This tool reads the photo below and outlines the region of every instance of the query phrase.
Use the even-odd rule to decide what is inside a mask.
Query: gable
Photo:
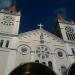
[[[20,41],[29,42],[37,41],[40,42],[40,40],[44,40],[44,42],[49,43],[56,43],[54,42],[59,43],[64,43],[64,41],[58,37],[49,32],[45,31],[47,30],[41,29],[38,29],[31,31],[19,34],[19,36],[18,36],[20,40]]]

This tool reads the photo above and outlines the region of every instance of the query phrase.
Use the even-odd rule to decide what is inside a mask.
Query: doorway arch
[[[49,68],[45,65],[38,63],[26,63],[22,65],[21,65],[12,71],[9,75],[56,75],[54,71]]]
[[[64,75],[75,75],[75,63],[74,63],[69,66],[71,67],[69,67]]]

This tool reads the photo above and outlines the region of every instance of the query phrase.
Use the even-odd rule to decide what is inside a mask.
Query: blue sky
[[[73,0],[0,0],[0,5],[2,5],[4,7],[8,7],[12,4],[11,3],[15,1],[17,6],[17,9],[21,11],[21,16],[22,14],[21,18],[20,27],[20,32],[23,32],[33,30],[38,28],[37,24],[42,23],[44,25],[44,29],[48,30],[46,31],[51,31],[51,30],[56,24],[56,16],[59,14],[64,16],[66,18],[64,19],[73,20],[75,21],[75,1]],[[4,3],[3,5],[1,2],[1,1]]]

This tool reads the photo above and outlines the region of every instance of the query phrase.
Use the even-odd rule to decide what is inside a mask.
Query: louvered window
[[[73,28],[69,26],[65,27],[67,39],[72,41],[75,40],[75,34]]]
[[[72,41],[75,40],[75,33],[71,34],[73,33],[70,33],[66,32],[67,38],[67,39]]]

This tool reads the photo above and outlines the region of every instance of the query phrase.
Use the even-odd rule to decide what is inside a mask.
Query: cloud
[[[10,7],[12,3],[12,0],[0,0],[0,8],[5,8],[6,9]]]
[[[67,18],[67,12],[66,8],[59,8],[57,9],[53,12],[57,15],[60,15],[64,17],[65,18]]]

